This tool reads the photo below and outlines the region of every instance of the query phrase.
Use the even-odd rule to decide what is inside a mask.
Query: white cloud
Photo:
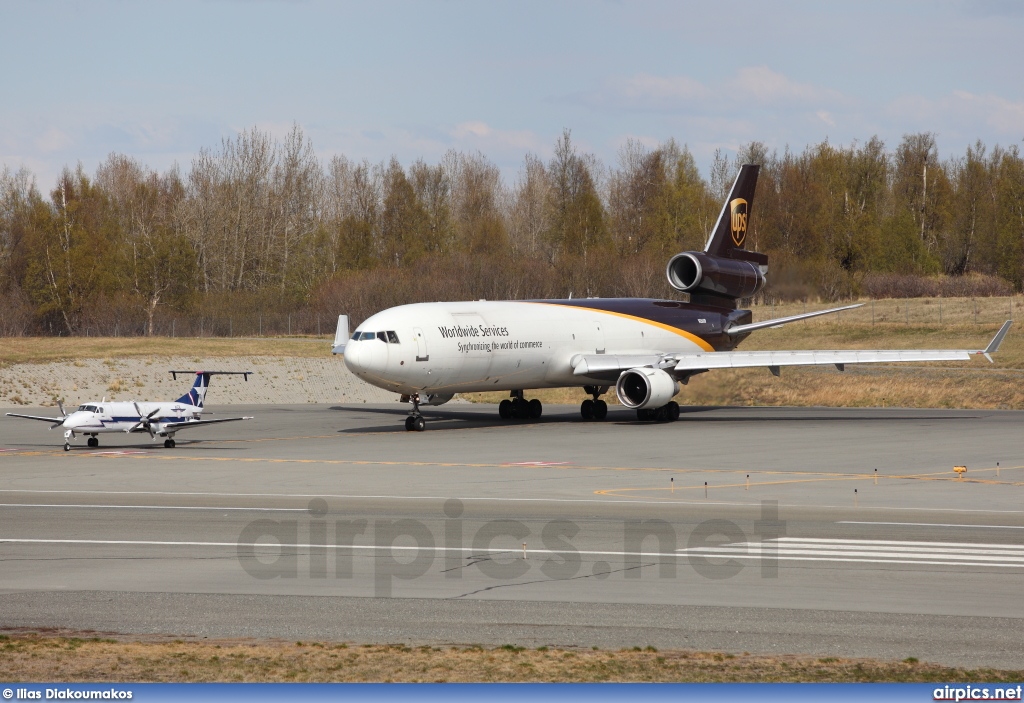
[[[65,149],[73,144],[73,139],[65,132],[56,128],[50,127],[33,141],[37,149],[45,153],[52,153]]]
[[[728,82],[730,92],[745,98],[752,98],[763,104],[805,104],[837,101],[842,99],[842,95],[838,92],[795,81],[784,75],[765,66],[740,68],[735,77]]]
[[[463,146],[475,149],[479,149],[486,154],[488,149],[507,150],[518,150],[521,154],[528,151],[535,152],[543,148],[541,141],[534,132],[527,130],[504,130],[496,129],[481,121],[468,121],[457,124],[450,134],[455,141],[456,148]]]
[[[906,95],[892,101],[886,108],[886,114],[908,126],[904,131],[924,130],[937,132],[941,135],[947,131],[978,137],[979,125],[985,125],[998,137],[1003,137],[1016,141],[1024,137],[1024,101],[1014,101],[1000,96],[989,94],[981,95],[959,90],[937,98],[929,98],[918,95]]]
[[[741,67],[731,78],[715,83],[705,84],[689,76],[659,76],[642,73],[627,78],[615,77],[607,79],[601,88],[588,94],[577,96],[577,100],[592,107],[671,113],[685,111],[694,114],[724,114],[749,106],[821,110],[825,107],[841,106],[850,102],[841,92],[807,83],[802,83],[766,66]]]

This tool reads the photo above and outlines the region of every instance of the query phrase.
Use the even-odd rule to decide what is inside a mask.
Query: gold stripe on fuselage
[[[647,324],[681,336],[696,344],[706,351],[711,352],[716,351],[707,341],[692,333],[670,325],[639,316],[588,306],[580,306],[563,303],[550,303],[539,301],[522,301],[534,304],[573,308],[580,311],[593,312],[611,315]]]

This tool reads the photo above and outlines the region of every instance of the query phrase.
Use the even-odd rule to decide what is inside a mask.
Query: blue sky
[[[892,148],[906,132],[935,131],[943,157],[962,152],[972,142],[1020,146],[1024,131],[1024,2],[1009,0],[802,2],[530,2],[365,2],[198,0],[155,3],[105,0],[66,2],[0,0],[0,165],[31,168],[47,191],[64,165],[80,162],[90,173],[111,152],[122,152],[162,171],[177,162],[186,172],[196,152],[253,125],[281,137],[298,122],[322,159],[339,153],[356,160],[438,161],[447,149],[483,152],[512,181],[528,151],[547,159],[562,128],[570,128],[579,147],[612,166],[625,139],[636,138],[652,146],[671,137],[688,145],[706,174],[716,148],[731,152],[751,139],[798,150],[823,140],[844,144],[878,135]]]

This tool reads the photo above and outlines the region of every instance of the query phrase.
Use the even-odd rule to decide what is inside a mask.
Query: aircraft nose
[[[343,358],[346,366],[353,374],[358,374],[364,371],[364,358],[367,356],[364,343],[359,342],[350,342],[345,348]]]
[[[380,373],[384,371],[387,365],[387,344],[378,340],[365,340],[350,346],[352,349],[346,348],[345,355],[345,362],[350,370],[357,374],[374,373]]]

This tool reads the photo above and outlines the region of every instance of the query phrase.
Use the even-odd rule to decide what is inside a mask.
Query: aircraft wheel
[[[90,447],[98,447],[99,445],[98,438],[94,437],[90,437],[87,441],[87,445]]]
[[[538,399],[531,399],[528,404],[529,417],[532,419],[538,419],[542,416],[543,408],[541,401]]]
[[[65,443],[64,447],[64,451],[66,452],[70,451],[70,447],[69,443]]]
[[[668,419],[673,422],[678,420],[680,415],[680,407],[678,403],[674,401],[670,401],[665,407],[666,407],[668,414]]]
[[[421,416],[417,416],[413,418],[412,429],[418,432],[421,432],[425,430],[425,419]]]
[[[511,400],[505,399],[499,403],[498,411],[500,419],[511,419],[512,415],[512,409],[513,405]]]
[[[647,408],[639,409],[636,411],[637,415],[637,419],[641,421],[650,421],[655,419],[654,410]]]
[[[512,402],[512,416],[516,419],[526,419],[529,415],[529,407],[527,402],[521,398],[516,398],[510,402]]]
[[[594,419],[599,420],[603,420],[607,417],[608,407],[605,401],[599,399],[594,401],[593,412]]]
[[[594,400],[586,399],[581,404],[580,409],[581,415],[584,420],[592,420],[595,416]]]
[[[168,449],[172,448],[173,447],[173,443],[171,439],[165,439],[164,443],[164,447]]]
[[[405,429],[408,431],[413,431],[414,427],[413,428],[414,422],[414,416],[408,416],[405,420]]]

